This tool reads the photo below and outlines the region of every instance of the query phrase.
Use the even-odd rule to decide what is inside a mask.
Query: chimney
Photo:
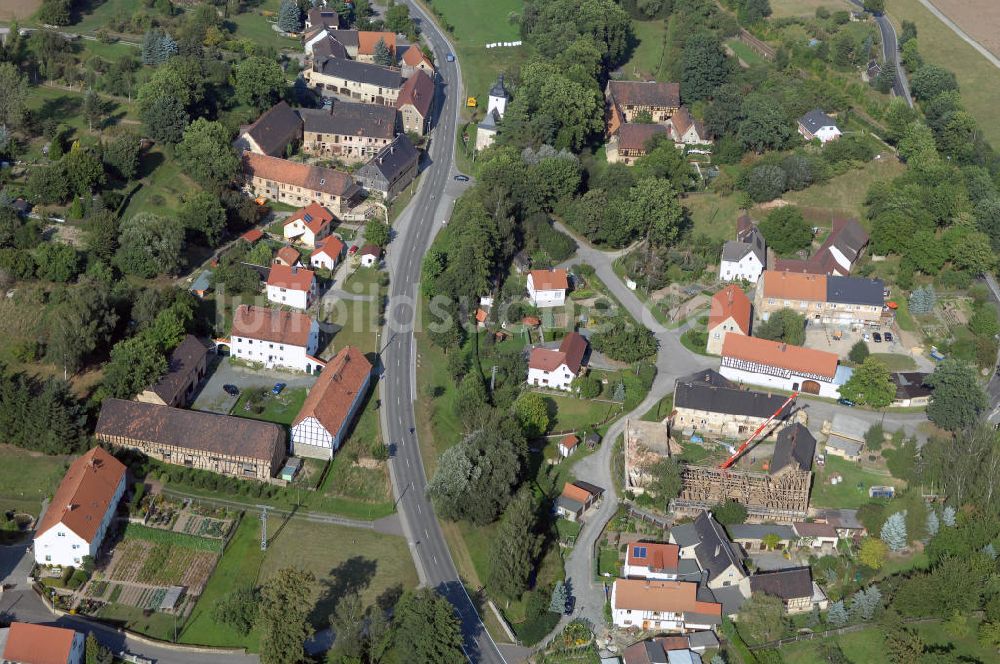
[[[782,342],[779,348],[779,349],[781,352],[785,352],[787,349],[787,343]]]

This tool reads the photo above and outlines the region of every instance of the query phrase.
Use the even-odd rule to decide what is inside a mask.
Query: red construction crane
[[[746,441],[742,443],[728,459],[718,467],[722,469],[727,469],[732,466],[769,424],[791,403],[798,397],[798,392],[793,392],[783,404],[766,420],[754,431]]]

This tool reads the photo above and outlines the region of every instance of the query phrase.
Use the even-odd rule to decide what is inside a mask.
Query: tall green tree
[[[535,438],[545,434],[548,430],[550,422],[548,405],[544,397],[536,392],[526,391],[517,398],[512,409],[520,424],[526,436],[530,438]]]
[[[180,220],[186,228],[201,234],[209,246],[214,247],[218,245],[225,229],[226,221],[225,210],[217,197],[206,191],[199,191],[187,197],[182,204],[180,212]]]
[[[425,662],[429,664],[464,664],[467,660],[462,649],[462,636],[459,621],[450,602],[429,587],[418,590],[405,592],[395,607],[393,623],[393,641],[400,661]]]
[[[778,102],[774,99],[762,93],[754,93],[746,98],[741,108],[742,120],[739,125],[738,135],[745,149],[760,153],[767,149],[779,149],[787,145],[793,134],[792,123]]]
[[[123,180],[130,181],[135,177],[138,171],[141,147],[139,134],[131,128],[122,129],[110,142],[104,145],[103,154],[103,160],[112,173]]]
[[[198,181],[211,183],[217,186],[225,184],[235,177],[239,166],[239,161],[232,146],[228,129],[221,123],[198,118],[185,129],[182,141],[177,146],[176,151],[178,158],[189,174]]]
[[[759,228],[768,244],[778,255],[788,255],[800,250],[808,248],[812,241],[812,230],[796,206],[784,206],[771,211],[765,219],[759,224]]]
[[[260,655],[263,664],[297,664],[305,660],[304,643],[315,632],[307,620],[314,600],[315,576],[310,572],[290,567],[278,570],[261,588],[258,623],[261,630]]]
[[[885,364],[874,357],[866,358],[861,366],[856,368],[848,381],[840,387],[840,396],[849,400],[876,408],[883,408],[889,406],[895,398],[896,389]]]
[[[506,508],[490,552],[490,566],[487,584],[489,588],[500,596],[509,599],[518,599],[528,587],[530,577],[541,549],[541,539],[536,531],[537,525],[536,505],[530,489],[522,489]]]
[[[778,341],[797,346],[802,346],[805,342],[805,318],[790,308],[784,308],[778,311],[771,313],[767,320],[757,325],[754,333],[757,337],[774,341]]]
[[[289,33],[298,33],[302,28],[302,13],[298,4],[293,0],[282,0],[279,8],[277,24],[282,31]]]
[[[952,432],[957,432],[972,426],[986,408],[989,402],[975,375],[974,368],[959,360],[949,358],[939,363],[932,374],[925,381],[933,390],[930,403],[927,408],[927,417],[938,426]]]
[[[167,362],[162,350],[150,339],[142,334],[119,342],[112,348],[110,361],[105,365],[101,392],[105,396],[124,399],[130,399],[158,380],[167,371]]]
[[[279,64],[272,59],[257,56],[253,56],[238,63],[234,71],[234,87],[237,98],[240,102],[260,111],[268,108],[279,101],[284,94],[287,84],[284,74]]]
[[[119,246],[115,256],[115,264],[124,272],[145,277],[175,273],[182,263],[181,251],[184,245],[184,232],[179,220],[161,217],[150,213],[140,212],[121,223]]]
[[[682,66],[682,74],[680,84],[682,97],[689,103],[710,98],[718,88],[726,82],[729,71],[728,63],[719,39],[711,33],[700,33],[688,37],[684,44]]]
[[[751,643],[756,644],[768,642],[781,637],[787,627],[788,622],[783,601],[779,598],[765,593],[754,593],[740,608],[738,619],[739,633]]]
[[[374,64],[388,67],[393,64],[393,58],[392,53],[389,48],[384,39],[380,38],[373,48],[373,60]],[[398,5],[400,6],[405,8],[405,5]]]

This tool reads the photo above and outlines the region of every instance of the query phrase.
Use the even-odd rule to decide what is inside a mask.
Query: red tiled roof
[[[551,290],[565,290],[569,288],[567,271],[561,268],[552,270],[532,270],[529,275],[536,291]]]
[[[5,647],[2,654],[2,660],[26,664],[66,664],[69,660],[76,632],[71,629],[27,623],[13,622],[10,626]]]
[[[276,257],[288,265],[293,265],[299,261],[301,256],[300,252],[294,248],[286,245],[279,249],[276,254]]]
[[[300,267],[293,267],[280,264],[276,264],[271,267],[266,285],[298,291],[309,291],[315,279],[314,272],[308,269]]]
[[[665,134],[667,130],[663,125],[648,123],[627,123],[621,125],[618,131],[618,146],[619,150],[640,150],[645,151],[646,145],[652,138],[658,134]]]
[[[560,442],[560,444],[568,449],[572,449],[580,442],[577,436],[573,434],[569,434],[563,438]]]
[[[287,226],[292,223],[301,220],[306,227],[315,234],[321,233],[328,225],[334,221],[334,215],[328,210],[317,202],[313,201],[309,205],[298,210],[286,220],[283,226]]]
[[[742,289],[735,285],[731,284],[714,295],[712,299],[710,314],[707,329],[711,330],[731,317],[745,334],[749,334],[751,315],[751,302]]]
[[[675,544],[651,542],[633,542],[628,545],[626,564],[633,566],[643,566],[655,570],[674,570],[678,568],[679,553],[680,547]],[[642,557],[636,555],[637,551],[644,551],[646,555]]]
[[[403,53],[402,61],[413,68],[423,62],[432,65],[428,59],[417,45],[412,45]]]
[[[569,332],[563,339],[560,345],[559,350],[565,357],[564,361],[573,373],[579,373],[588,344],[586,338],[575,332]]]
[[[680,90],[679,83],[648,81],[650,82],[634,81],[609,81],[608,90],[615,102],[620,105],[646,106],[668,108],[676,108],[680,106]]]
[[[796,522],[791,525],[796,534],[801,537],[820,537],[833,538],[838,537],[836,529],[831,524],[804,522]]]
[[[102,448],[95,447],[79,458],[69,467],[36,531],[36,538],[57,524],[62,523],[87,542],[91,542],[110,506],[116,490],[126,472],[126,467]]]
[[[376,258],[380,257],[382,252],[380,247],[376,245],[372,244],[365,244],[360,251],[361,256],[369,255],[377,257]]]
[[[360,31],[357,33],[358,41],[358,53],[361,55],[374,55],[374,50],[377,43],[381,39],[389,49],[391,54],[395,54],[396,48],[396,33],[385,31]]]
[[[770,298],[814,302],[825,302],[827,297],[827,289],[826,276],[817,274],[802,274],[791,272],[768,270],[762,274],[762,297]]]
[[[488,313],[484,309],[478,308],[475,314],[475,318],[478,323],[484,323],[488,317]]]
[[[721,603],[697,601],[697,583],[680,581],[651,581],[643,579],[619,579],[614,582],[614,593],[617,609],[644,610],[679,613],[693,613],[711,616],[721,619]]]
[[[836,373],[839,357],[833,353],[790,345],[781,342],[746,336],[729,334],[725,336],[722,352],[722,356],[803,373],[814,374],[832,379]]]
[[[249,177],[257,177],[267,180],[300,187],[310,192],[320,192],[330,195],[350,198],[360,189],[349,174],[333,169],[305,164],[245,151],[243,158],[244,173]]]
[[[581,503],[584,504],[594,496],[585,489],[572,483],[565,483],[564,488],[561,495]]]
[[[565,354],[557,350],[541,348],[533,348],[529,357],[529,367],[533,369],[549,372],[553,371],[566,361]]]
[[[344,242],[337,237],[328,237],[318,244],[312,256],[321,255],[326,255],[337,260],[341,256],[344,250],[345,246]]]
[[[365,389],[372,370],[372,365],[360,350],[352,346],[345,346],[334,358],[330,360],[311,389],[302,407],[292,424],[294,426],[309,417],[314,417],[332,435],[337,435],[342,429],[351,413],[351,408],[359,392]]]
[[[252,244],[255,243],[263,237],[263,232],[258,229],[251,229],[244,233],[241,237],[244,240]]]
[[[240,305],[234,313],[231,335],[279,343],[307,347],[313,321],[309,316],[301,312],[286,311],[249,305]]]
[[[428,116],[434,95],[434,84],[430,77],[423,70],[418,70],[406,80],[397,97],[396,108],[400,109],[405,105],[412,105],[423,118]]]

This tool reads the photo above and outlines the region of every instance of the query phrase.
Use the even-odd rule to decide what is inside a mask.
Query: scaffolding
[[[674,510],[694,510],[707,509],[729,499],[735,500],[746,507],[748,515],[761,518],[776,518],[797,519],[806,517],[812,472],[787,468],[773,475],[769,473],[684,464],[682,468],[682,490],[679,496],[671,505]]]

